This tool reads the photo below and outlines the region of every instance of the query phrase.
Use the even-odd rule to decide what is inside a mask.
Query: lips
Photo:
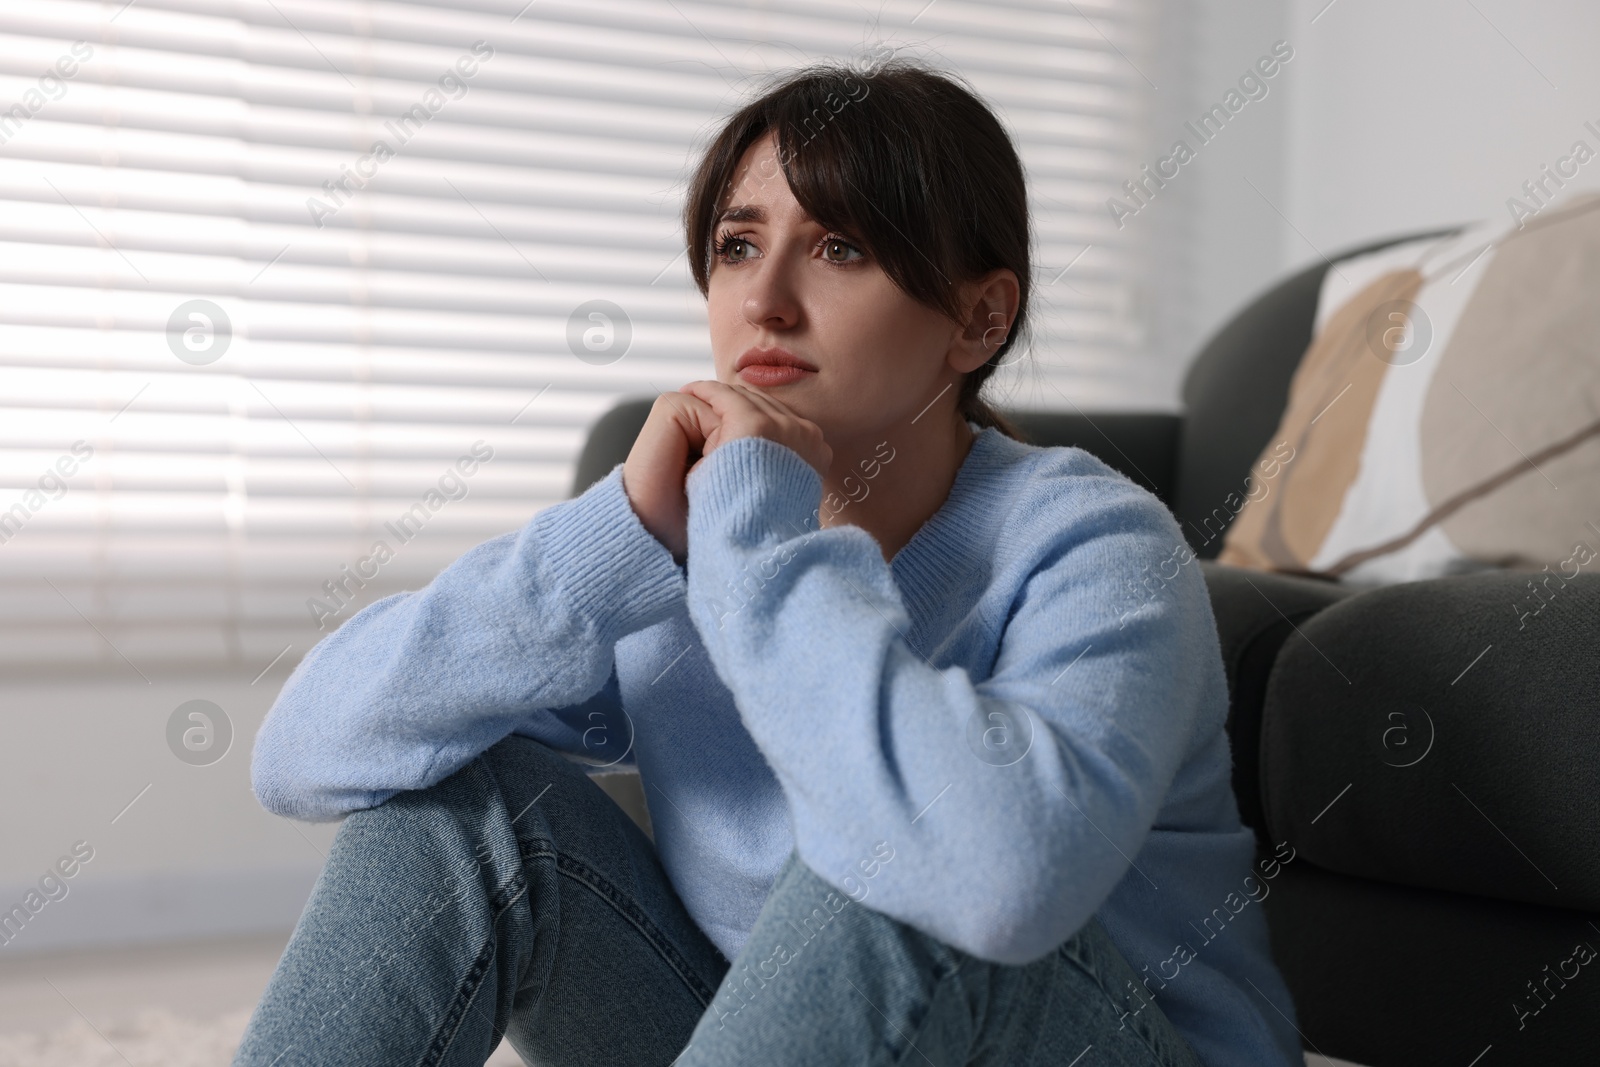
[[[753,348],[746,351],[738,360],[735,370],[737,376],[747,384],[758,386],[774,386],[792,383],[803,379],[817,372],[816,366],[782,348]]]

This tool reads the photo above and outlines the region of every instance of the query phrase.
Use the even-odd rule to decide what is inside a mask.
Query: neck
[[[976,436],[952,405],[931,409],[912,424],[899,423],[849,441],[833,443],[834,459],[824,482],[820,523],[824,528],[847,523],[864,528],[879,543],[888,562],[944,503]]]

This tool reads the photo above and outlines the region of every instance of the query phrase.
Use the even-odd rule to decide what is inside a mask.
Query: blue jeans
[[[766,900],[745,946],[732,965],[694,923],[666,876],[650,840],[578,765],[533,739],[512,736],[434,787],[404,793],[345,819],[301,919],[255,1012],[234,1063],[240,1067],[301,1067],[328,1064],[398,1067],[481,1067],[503,1035],[529,1064],[682,1067],[869,1064],[1201,1067],[1197,1056],[1143,989],[1096,919],[1040,961],[1023,966],[989,964],[845,897],[791,853]]]

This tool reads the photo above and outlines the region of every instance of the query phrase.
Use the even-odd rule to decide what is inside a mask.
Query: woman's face
[[[962,330],[951,319],[904,294],[863,250],[808,217],[794,197],[777,162],[775,140],[770,133],[746,150],[715,230],[708,293],[708,315],[717,380],[760,388],[819,426],[835,448],[856,446],[918,416],[948,383],[958,386],[971,355],[957,340]],[[738,369],[741,356],[785,352],[815,369],[795,373]],[[942,397],[953,410],[956,387]]]

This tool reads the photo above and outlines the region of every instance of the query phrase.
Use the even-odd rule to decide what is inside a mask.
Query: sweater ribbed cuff
[[[816,530],[822,491],[822,477],[796,451],[767,437],[747,436],[720,445],[688,478],[690,557],[698,535],[724,538],[734,546],[755,548],[774,539],[785,540]]]
[[[685,573],[665,546],[643,526],[627,497],[622,481],[623,463],[619,464],[581,495],[544,509],[532,519],[547,570],[578,612],[593,620],[600,638],[612,642],[662,620],[684,599],[687,591]]]

